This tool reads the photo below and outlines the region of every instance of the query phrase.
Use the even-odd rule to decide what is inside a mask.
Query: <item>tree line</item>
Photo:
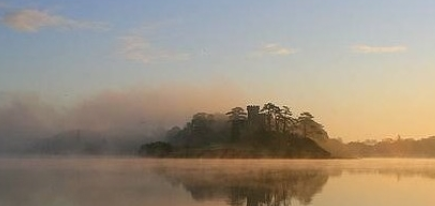
[[[164,142],[146,144],[141,147],[140,152],[147,154],[154,154],[154,156],[163,156],[167,153],[176,154],[180,156],[214,156],[227,157],[231,156],[238,157],[242,156],[251,157],[255,157],[264,155],[269,156],[276,156],[289,157],[315,154],[318,156],[327,155],[327,152],[318,146],[312,139],[328,139],[327,134],[322,125],[314,120],[314,116],[308,112],[304,112],[297,116],[293,116],[293,114],[288,106],[278,106],[272,103],[267,103],[262,106],[248,105],[246,110],[242,107],[238,106],[225,113],[215,113],[213,114],[201,112],[194,114],[184,127],[173,127],[168,131]]]
[[[286,134],[296,134],[302,137],[313,138],[327,138],[327,134],[322,125],[314,120],[314,116],[308,112],[302,112],[298,117],[294,117],[292,112],[288,106],[278,106],[273,103],[266,103],[259,111],[259,113],[261,120],[253,125],[249,125],[248,113],[241,107],[234,107],[228,112],[226,114],[232,124],[233,136],[237,136],[240,135],[240,130],[245,129],[248,123],[248,128],[255,131],[262,130]]]

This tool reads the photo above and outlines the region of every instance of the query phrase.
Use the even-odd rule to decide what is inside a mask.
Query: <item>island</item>
[[[225,114],[218,113],[212,114],[201,112],[194,114],[189,122],[182,128],[178,127],[174,127],[167,131],[166,135],[163,141],[152,142],[141,145],[138,152],[140,156],[167,158],[331,158],[331,153],[319,146],[319,142],[326,141],[328,136],[322,125],[314,120],[314,116],[307,112],[302,112],[299,116],[295,117],[288,106],[278,106],[273,103],[266,103],[261,107],[257,105],[247,105],[246,110],[241,107],[235,107]]]

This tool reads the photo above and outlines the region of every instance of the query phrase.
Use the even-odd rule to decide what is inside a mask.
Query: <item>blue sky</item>
[[[435,134],[432,126],[435,121],[432,105],[435,101],[434,83],[435,67],[433,56],[435,49],[435,24],[435,1],[382,0],[378,1],[315,1],[201,1],[197,0],[171,1],[0,1],[0,93],[32,92],[56,104],[74,105],[102,92],[115,90],[119,92],[144,89],[158,89],[170,87],[213,88],[220,86],[230,94],[236,91],[237,95],[229,95],[236,100],[212,108],[223,110],[231,107],[230,103],[262,104],[270,101],[291,106],[296,112],[309,111],[324,125],[332,137],[340,137],[346,140],[402,136],[421,137]],[[215,95],[216,101],[224,98]]]

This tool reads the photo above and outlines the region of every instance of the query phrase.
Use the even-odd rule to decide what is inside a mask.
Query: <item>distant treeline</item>
[[[387,157],[435,157],[435,136],[421,139],[388,138],[380,141],[370,140],[356,142],[344,143],[339,139],[329,138],[327,133],[321,124],[317,122],[309,112],[303,112],[296,117],[287,106],[278,106],[272,103],[267,103],[262,106],[250,105],[244,108],[236,107],[225,113],[208,113],[200,112],[193,115],[191,119],[182,127],[174,127],[166,131],[162,130],[155,134],[112,135],[86,130],[77,130],[65,131],[51,137],[20,140],[14,139],[7,141],[0,141],[0,155],[9,154],[86,155],[134,155],[138,153],[143,156],[162,157],[188,157],[231,158],[330,158]]]
[[[319,142],[321,146],[331,152],[334,156],[351,157],[423,157],[435,157],[435,137],[431,137],[419,139],[410,139],[412,138],[404,139],[399,137],[395,139],[388,138],[380,141],[371,140],[367,140],[362,142],[354,142],[344,143],[337,139],[328,139],[327,141]]]
[[[240,107],[235,107],[225,114],[210,114],[201,112],[194,115],[190,121],[182,128],[178,127],[174,127],[167,132],[166,141],[155,142],[142,145],[139,151],[140,155],[163,157],[211,157],[234,158],[257,158],[264,157],[273,158],[277,157],[282,158],[323,158],[330,157],[330,153],[321,148],[314,140],[322,141],[328,138],[327,134],[322,125],[316,122],[311,114],[307,112],[301,113],[298,117],[294,117],[288,106],[284,106],[280,107],[272,103],[266,103],[263,107],[252,105],[246,107],[247,111]]]
[[[154,142],[142,145],[139,150],[139,154],[144,156],[165,157],[211,157],[234,158],[322,158],[328,157],[341,158],[380,157],[435,157],[435,136],[421,139],[385,139],[381,141],[368,140],[359,142],[344,143],[339,139],[329,138],[327,133],[321,124],[315,121],[313,116],[308,111],[294,117],[288,106],[278,106],[272,103],[267,103],[262,106],[248,105],[245,110],[241,107],[235,107],[224,114],[219,113],[211,114],[202,112],[194,114],[189,122],[183,127],[174,127],[167,131],[164,141]]]

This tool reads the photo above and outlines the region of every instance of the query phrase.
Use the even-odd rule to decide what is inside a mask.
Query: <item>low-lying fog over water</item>
[[[365,159],[343,160],[251,160],[177,159],[99,158],[57,158],[0,158],[0,206],[111,206],[126,205],[130,206],[159,205],[276,205],[310,205],[314,206],[361,205],[401,205],[405,206],[414,205],[424,206],[435,204],[435,160],[427,159]]]

